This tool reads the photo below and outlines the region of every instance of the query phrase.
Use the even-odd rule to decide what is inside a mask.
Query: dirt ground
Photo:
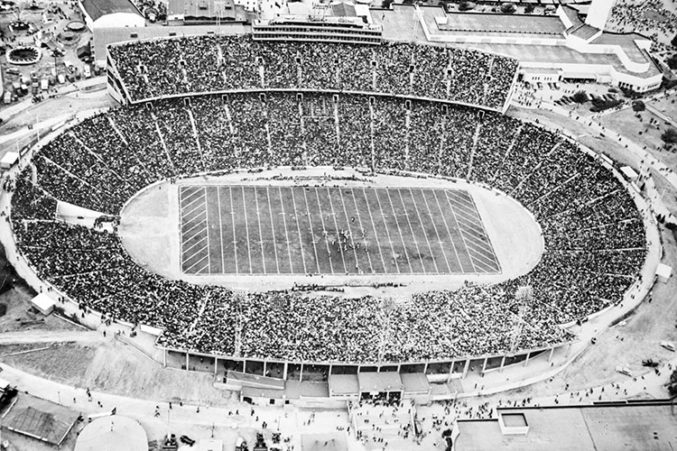
[[[404,300],[417,291],[458,288],[466,281],[481,283],[495,283],[526,273],[540,261],[544,246],[540,228],[530,213],[514,199],[502,193],[471,183],[433,178],[416,178],[386,175],[380,175],[366,179],[352,170],[345,170],[346,174],[336,172],[331,168],[315,168],[303,172],[280,168],[256,174],[256,179],[245,173],[236,173],[225,176],[205,177],[180,180],[177,184],[162,183],[142,191],[123,208],[119,234],[127,251],[137,264],[170,279],[181,279],[192,283],[225,285],[232,289],[248,290],[255,285],[257,290],[290,288],[294,283],[345,286],[344,296],[376,294]],[[497,274],[428,274],[398,275],[398,282],[403,286],[372,288],[371,284],[392,282],[392,275],[365,275],[323,274],[319,276],[266,274],[262,275],[213,274],[189,275],[182,272],[179,259],[180,252],[177,187],[183,184],[189,185],[198,182],[205,185],[250,184],[266,185],[317,184],[348,186],[364,186],[405,187],[414,184],[418,187],[460,189],[466,191],[472,196],[501,267],[501,272]],[[341,178],[356,175],[357,181]],[[336,179],[323,179],[328,173]]]
[[[206,405],[221,405],[230,399],[231,393],[213,388],[214,375],[210,373],[189,372],[170,368],[165,368],[133,347],[115,339],[111,338],[101,345],[94,346],[71,343],[14,345],[0,346],[0,360],[16,368],[45,378],[77,387],[142,399],[192,403],[200,403]],[[7,355],[30,349],[37,351],[16,355]]]
[[[672,126],[665,123],[648,110],[637,113],[630,108],[600,116],[599,122],[606,127],[643,146],[655,157],[673,168],[677,168],[677,152],[673,152],[664,150],[663,142],[660,137],[662,133]],[[646,102],[677,122],[677,101],[674,95],[669,99],[662,99],[658,101]],[[650,125],[649,120],[654,118],[654,123]]]

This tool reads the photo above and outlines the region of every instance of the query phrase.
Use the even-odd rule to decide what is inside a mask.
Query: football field
[[[489,274],[500,272],[500,267],[472,197],[466,191],[458,190],[406,187],[388,188],[257,185],[179,186],[181,262],[182,271],[187,274],[466,274],[476,273]]]

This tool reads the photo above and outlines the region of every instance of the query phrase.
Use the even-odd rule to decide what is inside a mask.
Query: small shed
[[[666,283],[671,276],[672,271],[672,267],[668,265],[661,263],[660,263],[657,268],[656,273],[657,276],[659,281],[663,283]]]
[[[403,392],[403,384],[399,373],[395,372],[360,372],[358,375],[358,384],[361,397],[385,397],[390,398],[395,397],[401,399]]]
[[[17,162],[19,158],[19,154],[17,152],[13,152],[9,151],[8,153],[7,151],[0,161],[0,168],[4,169],[8,169],[12,167]]]
[[[39,293],[38,295],[31,299],[31,305],[39,311],[44,315],[49,315],[53,310],[55,306],[55,301],[48,296],[47,294],[43,293]]]
[[[627,179],[633,182],[636,182],[639,177],[639,174],[632,168],[628,166],[624,166],[620,168],[620,170]]]
[[[223,443],[221,440],[213,439],[201,439],[198,443],[198,451],[223,451]]]

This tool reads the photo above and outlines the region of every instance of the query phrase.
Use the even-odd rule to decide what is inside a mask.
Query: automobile
[[[20,71],[18,69],[14,68],[8,68],[6,72],[9,74],[16,75],[20,75]]]
[[[192,439],[186,435],[181,435],[179,439],[180,441],[181,442],[188,445],[192,447],[195,443],[195,440]]]

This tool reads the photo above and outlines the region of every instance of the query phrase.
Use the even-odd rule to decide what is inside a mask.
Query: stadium
[[[358,45],[345,43],[259,42],[248,36],[195,36],[120,44],[109,47],[108,84],[124,105],[78,121],[42,140],[25,161],[12,189],[10,222],[20,254],[41,281],[86,312],[98,312],[104,321],[118,321],[158,331],[156,346],[164,351],[165,363],[192,369],[205,364],[217,374],[233,371],[291,380],[370,371],[426,374],[430,379],[513,365],[579,340],[570,327],[620,302],[641,280],[649,243],[638,195],[608,163],[558,133],[504,115],[516,79],[518,62],[506,57],[469,50],[413,44]]]

